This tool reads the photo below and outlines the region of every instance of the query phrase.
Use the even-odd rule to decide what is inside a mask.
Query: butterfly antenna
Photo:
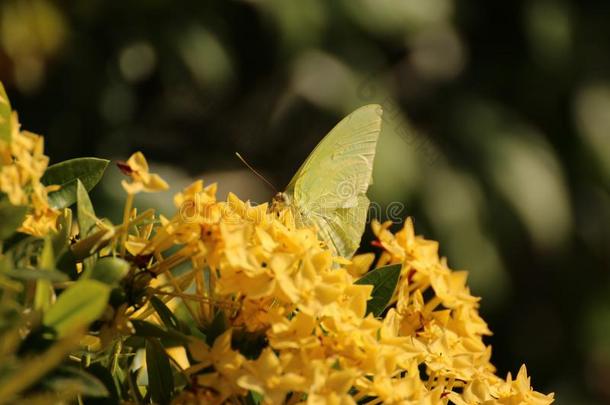
[[[249,164],[246,161],[238,152],[235,152],[236,155],[241,161],[247,167],[258,177],[262,180],[276,193],[278,193],[278,190],[274,187],[272,183],[268,181],[265,177],[256,170]]]

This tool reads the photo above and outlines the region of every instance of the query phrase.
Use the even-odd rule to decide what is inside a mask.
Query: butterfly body
[[[352,256],[358,247],[364,230],[369,203],[366,192],[371,183],[373,164],[378,136],[381,129],[381,107],[377,105],[368,105],[358,109],[338,123],[316,147],[299,169],[283,193],[279,193],[272,199],[271,210],[279,213],[282,209],[291,208],[297,226],[315,226],[322,240],[339,255],[348,258]]]

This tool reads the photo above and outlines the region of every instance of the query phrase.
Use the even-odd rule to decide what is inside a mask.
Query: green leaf
[[[58,218],[57,225],[58,232],[52,235],[53,249],[55,257],[58,258],[66,251],[68,250],[69,244],[69,239],[71,231],[72,225],[72,211],[66,207]]]
[[[78,277],[77,267],[76,266],[77,262],[75,257],[72,251],[69,249],[64,251],[58,259],[56,263],[56,268],[60,271],[68,276],[72,280],[76,280]]]
[[[201,340],[205,340],[206,336],[199,328],[200,323],[194,319],[192,315],[187,306],[189,303],[183,301],[172,311],[178,320],[180,328],[179,327],[180,332]]]
[[[163,323],[168,329],[172,329],[179,330],[179,324],[177,319],[170,309],[156,296],[151,296],[150,302],[157,313],[161,319]]]
[[[96,228],[96,217],[94,209],[87,191],[80,179],[77,179],[77,210],[78,222],[80,233],[80,237],[84,238],[90,235]]]
[[[136,336],[148,338],[155,338],[164,339],[186,343],[190,341],[190,337],[182,333],[172,329],[167,330],[155,324],[145,321],[135,319],[131,321],[134,327]]]
[[[14,206],[8,200],[0,201],[0,240],[4,240],[12,236],[23,222],[24,219],[27,212],[27,207],[23,206]]]
[[[55,257],[52,243],[51,238],[47,236],[44,240],[43,248],[39,258],[38,266],[42,269],[47,270],[53,270],[55,267]]]
[[[3,85],[0,81],[0,140],[7,142],[11,142],[12,133],[12,129],[11,108],[9,100]]]
[[[53,294],[53,289],[50,281],[44,278],[39,278],[36,282],[36,286],[34,298],[34,308],[37,310],[46,311],[51,305]],[[38,267],[43,271],[51,271],[55,270],[55,260],[51,238],[47,236],[44,240],[43,248],[39,258]]]
[[[218,337],[228,329],[228,323],[224,311],[218,310],[209,326],[205,330],[204,332],[207,338],[206,343],[211,347],[214,343],[217,337]]]
[[[16,255],[18,253],[23,254],[27,245],[33,246],[36,242],[40,242],[40,238],[20,232],[16,232],[10,237],[2,242],[3,248],[5,252],[13,251]]]
[[[43,316],[43,323],[47,326],[54,328],[60,338],[77,329],[85,327],[100,317],[104,311],[108,300],[111,288],[105,284],[95,280],[81,280],[75,283],[61,294],[55,303]]]
[[[101,229],[88,237],[80,240],[71,246],[72,252],[77,260],[82,260],[90,256],[95,249],[99,249],[107,244],[109,240],[108,235],[111,230],[107,229]]]
[[[372,312],[375,317],[380,316],[387,306],[393,296],[401,271],[401,264],[395,264],[382,267],[369,272],[364,276],[355,282],[355,284],[366,285],[373,285],[374,287],[370,299],[367,304],[367,314]]]
[[[0,273],[4,273],[6,274],[12,271],[14,267],[13,262],[13,257],[11,252],[7,252],[4,254],[0,254]]]
[[[112,375],[108,369],[99,363],[94,363],[85,369],[86,372],[94,376],[103,383],[108,393],[108,397],[102,399],[98,398],[86,398],[84,403],[88,405],[117,405],[120,403],[119,398],[119,394]]]
[[[49,194],[49,202],[55,208],[64,208],[69,206],[76,202],[77,196],[77,180],[81,181],[87,191],[90,191],[100,180],[109,162],[108,160],[90,157],[86,158],[78,158],[69,160],[52,165],[46,171],[41,180],[44,185],[60,185],[61,189]]]
[[[172,372],[168,356],[158,340],[154,339],[148,339],[146,343],[146,359],[148,378],[148,386],[152,401],[155,403],[163,405],[170,403],[174,387]]]
[[[90,277],[92,279],[100,281],[108,285],[113,286],[117,284],[126,276],[129,271],[130,266],[129,263],[122,259],[115,257],[109,257],[100,258],[91,272]]]
[[[261,404],[264,398],[264,396],[258,392],[250,390],[248,393],[246,400],[247,405],[257,405]]]
[[[153,296],[149,299],[151,304],[159,316],[162,322],[168,329],[172,329],[186,334],[191,334],[190,327],[183,321],[178,318],[175,313],[168,308],[157,296]],[[179,311],[180,307],[175,311]]]
[[[109,393],[104,384],[97,378],[89,373],[74,367],[65,366],[59,368],[53,375],[43,380],[45,386],[56,392],[72,392],[91,397],[108,397]]]
[[[127,381],[129,388],[129,393],[132,397],[136,399],[136,404],[143,404],[147,402],[138,388],[137,375],[139,374],[135,371],[130,371],[126,369],[127,375]]]
[[[14,279],[23,280],[35,280],[42,279],[47,280],[51,282],[61,282],[68,281],[69,277],[62,272],[54,270],[32,269],[23,268],[21,269],[14,269],[2,271],[2,275],[3,274]]]
[[[77,213],[80,236],[81,240],[84,239],[96,230],[96,218],[94,209],[86,189],[80,179],[77,179]],[[88,257],[83,260],[84,274],[88,276],[93,269],[96,263],[97,255],[95,254]]]

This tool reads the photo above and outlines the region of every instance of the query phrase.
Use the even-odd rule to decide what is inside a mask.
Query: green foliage
[[[154,296],[150,298],[150,302],[160,318],[165,327],[169,329],[179,330],[179,321],[169,308],[158,298],[158,297]]]
[[[53,292],[53,288],[49,280],[45,278],[39,278],[36,282],[34,301],[33,305],[35,310],[46,311],[52,305]],[[44,239],[42,251],[39,258],[40,260],[39,264],[40,270],[45,271],[53,270],[55,265],[55,260],[51,241],[49,237]]]
[[[101,316],[106,307],[110,293],[110,287],[103,283],[93,280],[80,280],[70,287],[59,296],[57,300],[44,315],[43,319],[43,323],[55,331],[58,337],[62,337],[86,327]]]
[[[161,405],[170,403],[174,387],[172,371],[169,360],[161,344],[157,339],[152,338],[146,340],[146,360],[148,376],[148,385],[152,401]]]
[[[109,392],[104,383],[89,373],[75,367],[64,366],[59,368],[55,373],[44,381],[44,387],[56,392],[75,391],[84,396],[93,397],[107,397]]]
[[[94,232],[97,219],[87,192],[100,180],[109,161],[93,158],[71,160],[49,167],[44,176],[45,184],[61,185],[61,190],[51,193],[49,198],[55,208],[61,208],[56,223],[56,231],[51,231],[43,238],[17,233],[30,207],[12,205],[4,194],[0,194],[0,323],[0,403],[63,403],[85,398],[87,403],[119,403],[119,396],[114,377],[118,378],[119,388],[122,383],[121,370],[115,367],[114,376],[109,369],[121,362],[120,352],[109,356],[107,349],[99,351],[93,360],[87,348],[81,346],[83,358],[80,365],[69,354],[78,352],[79,342],[90,329],[109,322],[104,316],[110,309],[108,302],[111,290],[123,288],[119,285],[129,271],[130,265],[127,261],[114,257],[104,257],[95,264],[100,246],[92,243],[79,259],[74,253],[72,210],[67,207],[76,201],[79,227],[78,238],[86,238]],[[11,138],[11,110],[4,88],[0,82],[0,141],[5,149]],[[122,340],[118,339],[112,347],[119,347]],[[29,186],[25,185],[24,192],[29,192]]]
[[[90,274],[91,279],[100,281],[110,286],[118,284],[128,273],[130,267],[128,262],[120,258],[114,257],[105,257],[100,259],[96,262],[95,266]]]
[[[102,398],[86,398],[88,399],[84,402],[89,405],[99,404],[102,405],[118,405],[120,396],[113,377],[108,368],[103,366],[99,363],[94,363],[85,368],[86,372],[95,377],[101,382],[108,393],[107,396],[103,396]]]
[[[56,270],[38,269],[33,269],[25,268],[23,269],[14,269],[0,270],[1,273],[16,280],[26,281],[27,280],[47,280],[53,283],[60,282],[64,282],[69,280],[68,276],[62,272]]]
[[[81,180],[77,178],[76,185],[77,207],[77,214],[80,238],[85,238],[94,232],[96,228],[97,218],[96,218],[94,209],[86,189]],[[86,258],[83,262],[84,270],[84,274],[88,276],[94,267],[98,256],[94,254]]]
[[[182,343],[188,343],[190,338],[189,336],[171,328],[165,328],[146,321],[136,319],[131,321],[134,327],[136,336],[147,338],[157,338],[169,341],[176,341]]]
[[[215,339],[227,330],[228,324],[224,311],[217,311],[214,317],[211,322],[208,326],[204,331],[206,337],[206,341],[209,346],[213,346]]]
[[[373,290],[371,294],[371,298],[367,304],[367,313],[371,313],[376,317],[381,315],[389,303],[393,296],[398,282],[401,270],[401,264],[396,264],[378,268],[369,272],[364,276],[355,282],[356,284],[373,285]]]
[[[77,181],[80,180],[85,189],[89,191],[99,182],[109,162],[108,160],[89,157],[87,158],[76,158],[52,165],[46,171],[41,181],[46,185],[60,185],[60,189],[49,194],[49,199],[50,205],[56,208],[62,208],[69,207],[77,201]]]
[[[246,399],[248,405],[257,405],[261,403],[262,403],[264,397],[260,393],[253,391],[249,391],[248,395]]]
[[[0,241],[8,238],[14,234],[19,226],[21,225],[27,212],[27,207],[23,206],[14,206],[7,200],[2,200],[0,203]]]

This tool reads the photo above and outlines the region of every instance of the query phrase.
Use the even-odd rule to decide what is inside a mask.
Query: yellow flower
[[[352,258],[349,264],[347,264],[346,269],[352,276],[356,277],[360,277],[370,269],[375,259],[374,253],[357,254]]]
[[[167,190],[169,186],[158,174],[150,173],[147,161],[141,152],[136,152],[124,163],[120,163],[119,166],[123,172],[131,178],[131,182],[124,180],[121,183],[125,191],[129,194],[136,194],[142,191],[147,192],[154,192]]]
[[[309,405],[354,405],[357,403],[350,394],[349,391],[359,373],[353,369],[340,370],[335,367],[335,362],[331,359],[324,360],[316,360],[305,365],[307,369],[309,388],[306,402],[302,403]]]
[[[221,403],[232,395],[237,394],[243,395],[245,392],[237,383],[238,379],[244,374],[243,367],[245,359],[241,354],[231,349],[231,342],[232,330],[229,329],[216,339],[211,349],[204,343],[200,341],[192,341],[188,347],[194,359],[200,362],[194,370],[201,370],[209,366],[213,366],[213,371],[196,375],[198,384],[204,387],[209,387],[218,393],[217,403]]]
[[[264,396],[264,403],[269,404],[281,404],[285,398],[286,394],[292,391],[304,391],[305,378],[301,375],[290,372],[285,372],[283,368],[291,359],[290,356],[286,356],[282,359],[278,358],[272,349],[266,348],[256,361],[246,364],[245,367],[247,373],[238,379],[238,385],[243,388],[257,392]]]
[[[47,198],[47,193],[58,189],[58,186],[45,187],[40,181],[48,165],[49,159],[44,154],[44,137],[25,131],[20,131],[16,113],[12,113],[12,131],[10,144],[0,140],[0,191],[6,194],[9,201],[14,205],[28,206],[28,211],[19,231],[36,236],[43,236],[52,231],[56,231],[56,221],[59,215],[59,211],[50,207]]]
[[[272,346],[277,349],[293,349],[315,347],[320,344],[318,338],[314,333],[317,323],[315,318],[302,312],[295,315],[292,319],[283,318],[278,320],[272,325],[271,330],[268,335]]]
[[[20,180],[20,174],[16,165],[12,165],[8,166],[2,166],[0,173],[0,190],[6,194],[13,205],[20,205],[27,202],[27,197]]]
[[[45,236],[48,232],[56,230],[56,223],[60,213],[58,210],[48,207],[44,211],[37,213],[31,213],[27,214],[21,226],[18,230],[21,232],[36,236]]]
[[[527,371],[525,365],[522,365],[518,373],[517,377],[513,380],[510,372],[507,377],[506,383],[500,384],[497,390],[498,402],[502,404],[525,403],[535,405],[541,405],[548,404],[553,401],[554,396],[553,394],[545,395],[538,393],[531,388],[530,378],[527,375]]]
[[[510,373],[505,381],[493,375],[489,375],[481,378],[475,379],[467,383],[461,395],[452,391],[447,397],[457,405],[470,405],[489,404],[508,405],[513,404],[546,405],[554,402],[554,394],[544,395],[533,390],[530,385],[530,380],[527,376],[527,372],[524,364],[519,371],[517,377],[514,381]]]

